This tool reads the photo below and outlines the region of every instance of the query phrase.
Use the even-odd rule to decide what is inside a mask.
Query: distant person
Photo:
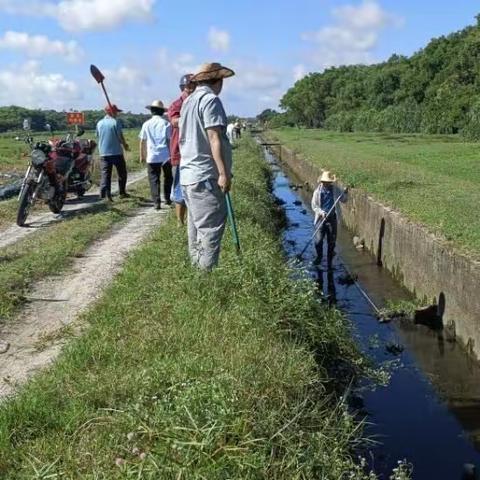
[[[232,150],[226,132],[228,121],[222,102],[218,96],[222,90],[224,78],[234,76],[234,71],[217,63],[208,63],[201,66],[192,79],[197,85],[196,90],[183,103],[180,119],[180,150],[181,154],[180,179],[188,211],[188,237],[190,257],[193,265],[208,271],[217,265],[227,214],[227,210],[225,194],[230,190],[231,182]]]
[[[184,200],[180,183],[180,163],[181,159],[179,141],[179,122],[181,109],[184,101],[195,89],[195,84],[191,82],[192,74],[188,74],[181,77],[179,84],[180,89],[182,93],[180,97],[172,103],[168,110],[168,116],[172,126],[172,134],[170,143],[171,163],[173,171],[173,186],[172,195],[176,210],[177,224],[182,227],[185,223],[186,209],[185,199]]]
[[[316,254],[315,265],[321,265],[323,257],[323,243],[326,236],[327,242],[327,260],[328,268],[331,268],[335,251],[337,231],[337,218],[335,210],[333,207],[335,202],[334,193],[334,183],[337,179],[329,172],[325,170],[318,179],[319,184],[315,190],[312,197],[311,207],[315,214],[314,224],[316,229],[323,220],[324,223],[316,235],[315,242]]]
[[[140,141],[139,145],[140,161],[143,164],[146,160],[152,199],[157,210],[161,209],[160,183],[162,169],[164,175],[163,186],[165,201],[168,206],[172,203],[170,198],[173,180],[172,173],[172,167],[170,161],[170,145],[172,133],[172,127],[168,121],[163,117],[165,110],[163,102],[159,100],[155,100],[146,108],[150,110],[152,117],[143,124],[139,135]]]
[[[111,179],[113,166],[115,166],[117,171],[120,197],[125,198],[129,196],[126,191],[127,175],[127,170],[123,150],[129,151],[129,146],[124,137],[121,124],[117,118],[118,113],[123,112],[115,105],[105,107],[106,116],[96,124],[96,136],[99,138],[98,145],[101,167],[101,177],[100,194],[101,198],[106,198],[112,202],[111,185]]]
[[[242,138],[241,137],[241,125],[240,121],[237,120],[234,125],[235,138],[238,139]]]
[[[227,136],[231,144],[233,145],[235,137],[235,133],[234,131],[235,127],[234,123],[229,123],[227,126],[227,132],[226,130]]]

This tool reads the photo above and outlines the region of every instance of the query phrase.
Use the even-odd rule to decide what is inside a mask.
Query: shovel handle
[[[233,208],[231,200],[230,192],[227,192],[225,196],[226,197],[227,211],[229,221],[232,231],[235,246],[238,254],[241,250],[239,237]]]

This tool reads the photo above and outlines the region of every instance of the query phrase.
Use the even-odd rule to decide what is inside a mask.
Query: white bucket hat
[[[151,103],[152,104],[145,107],[146,109],[150,110],[153,108],[166,110],[166,108],[161,100],[155,100]]]

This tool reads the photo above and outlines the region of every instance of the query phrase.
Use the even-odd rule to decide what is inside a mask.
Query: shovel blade
[[[95,80],[99,83],[102,83],[105,78],[104,76],[101,72],[95,65],[91,65],[90,67],[90,71]]]

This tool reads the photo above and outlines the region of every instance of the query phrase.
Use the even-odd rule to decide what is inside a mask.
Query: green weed
[[[112,207],[106,204],[97,204],[77,215],[68,217],[61,221],[8,247],[0,249],[0,321],[6,321],[16,313],[18,309],[25,301],[25,294],[32,283],[48,275],[56,275],[62,272],[66,266],[70,265],[74,257],[79,255],[94,241],[109,231],[114,224],[127,219],[135,209],[139,207],[147,193],[146,182],[141,182],[131,188],[132,198],[115,202]]]
[[[370,478],[350,455],[361,440],[361,426],[353,419],[339,393],[345,391],[353,378],[369,369],[351,339],[348,324],[340,313],[325,309],[317,300],[313,283],[305,279],[295,280],[285,265],[272,212],[274,205],[265,185],[266,168],[256,148],[249,141],[237,148],[235,184],[233,194],[243,248],[242,258],[237,258],[229,231],[226,235],[219,268],[207,275],[191,267],[187,254],[185,230],[177,227],[173,217],[130,257],[124,269],[95,307],[83,319],[89,326],[85,334],[65,348],[57,364],[25,386],[18,396],[0,408],[0,475],[6,479],[54,478],[71,479],[308,479]],[[342,369],[343,377],[332,378],[329,372]]]

